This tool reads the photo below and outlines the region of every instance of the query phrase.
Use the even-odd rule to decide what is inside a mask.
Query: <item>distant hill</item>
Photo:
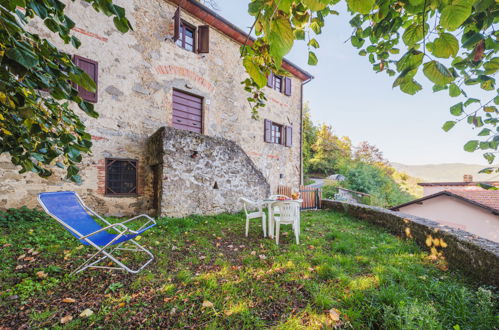
[[[499,173],[489,174],[479,174],[478,172],[487,166],[482,165],[453,163],[445,164],[412,165],[408,165],[397,163],[392,163],[390,165],[400,172],[404,172],[413,177],[419,178],[424,182],[444,182],[463,181],[463,176],[466,174],[472,174],[474,182],[475,181],[499,180]]]

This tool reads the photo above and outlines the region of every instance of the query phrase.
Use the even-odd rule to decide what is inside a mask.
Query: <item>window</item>
[[[291,96],[292,90],[292,81],[290,77],[285,77],[277,75],[270,73],[268,77],[267,78],[267,86],[280,92],[288,96]]]
[[[189,51],[200,53],[209,53],[209,25],[202,25],[197,28],[181,19],[181,14],[180,7],[178,7],[173,17],[174,21],[174,32],[173,39],[177,45]],[[198,43],[196,45],[196,38]]]
[[[278,144],[283,145],[287,147],[291,147],[293,138],[292,131],[292,127],[279,124],[270,120],[264,119],[264,141],[268,143]]]
[[[272,143],[278,144],[282,144],[282,125],[276,124],[277,123],[272,123],[271,130],[271,137]]]
[[[283,77],[281,76],[274,75],[274,84],[273,88],[278,91],[281,91],[282,87],[282,83]]]
[[[81,69],[85,72],[93,79],[96,84],[96,92],[91,92],[80,86],[76,85],[74,86],[78,91],[81,98],[86,101],[96,103],[98,100],[98,62],[76,55],[73,55],[73,62]]]
[[[180,27],[179,33],[179,37],[176,42],[177,45],[189,51],[195,52],[194,44],[195,46],[195,28],[191,26],[184,22],[181,22]]]
[[[125,159],[105,159],[106,169],[106,178],[105,193],[106,195],[125,196],[133,196],[138,194],[137,187],[137,160]]]

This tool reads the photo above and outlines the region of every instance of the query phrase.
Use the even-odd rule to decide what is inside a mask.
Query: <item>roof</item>
[[[396,211],[403,207],[414,204],[417,204],[427,200],[441,196],[447,196],[452,197],[482,208],[487,210],[496,215],[499,215],[499,191],[493,190],[487,190],[444,190],[431,195],[426,196],[391,208],[391,210]]]
[[[242,44],[246,43],[252,44],[254,40],[252,37],[248,38],[248,32],[244,31],[215,12],[201,3],[194,0],[167,0],[179,6],[188,13],[205,22],[239,43]],[[303,81],[307,81],[314,78],[311,74],[290,61],[284,58],[282,66],[284,69]]]
[[[487,184],[495,186],[499,186],[499,181],[485,181],[481,182],[426,182],[418,183],[418,185],[423,186],[476,186],[481,183],[483,184]]]

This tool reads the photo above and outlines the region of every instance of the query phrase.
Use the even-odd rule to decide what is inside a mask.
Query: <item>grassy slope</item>
[[[325,324],[359,328],[449,329],[458,323],[462,329],[490,329],[498,327],[496,297],[489,290],[469,284],[459,273],[445,271],[445,264],[431,259],[411,242],[402,240],[368,224],[340,214],[322,211],[302,213],[302,245],[295,245],[288,229],[279,248],[271,240],[262,238],[258,220],[251,225],[249,238],[244,237],[242,215],[223,215],[211,217],[192,217],[185,219],[160,219],[158,226],[146,233],[140,242],[148,245],[156,256],[156,261],[137,277],[121,273],[92,270],[74,277],[64,275],[81,262],[81,256],[92,251],[79,248],[77,242],[52,220],[30,216],[31,221],[0,222],[0,321],[0,327],[47,327],[59,324],[62,317],[70,315],[74,319],[66,324],[72,327],[104,326],[109,329],[138,326],[232,328],[276,327],[293,329],[300,327],[318,328]],[[88,318],[79,317],[80,312],[89,307],[95,313]],[[74,303],[64,303],[63,298],[74,298]]]

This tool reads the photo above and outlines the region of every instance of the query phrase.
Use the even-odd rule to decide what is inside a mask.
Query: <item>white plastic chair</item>
[[[296,243],[299,244],[300,226],[300,202],[292,200],[287,201],[278,201],[273,204],[273,208],[279,208],[279,216],[274,216],[273,220],[275,224],[276,238],[276,244],[279,245],[280,225],[283,224],[291,224],[294,232],[295,233]]]
[[[261,218],[262,220],[262,225],[264,237],[267,237],[266,222],[266,216],[263,210],[262,204],[258,202],[253,201],[242,197],[238,199],[243,203],[243,207],[246,217],[245,237],[248,237],[249,227],[249,223],[250,219]],[[257,211],[250,212],[250,210],[255,210],[253,209],[257,209]]]

